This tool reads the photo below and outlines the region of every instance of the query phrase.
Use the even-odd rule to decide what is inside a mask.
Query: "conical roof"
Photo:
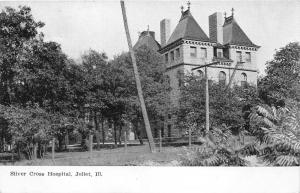
[[[148,47],[153,50],[158,51],[161,47],[159,43],[155,40],[155,33],[152,31],[143,31],[139,37],[139,38],[135,45],[134,45],[133,49],[135,49],[135,50],[144,45]]]
[[[226,18],[223,26],[223,44],[226,45],[226,44],[243,46],[254,47],[260,47],[256,45],[248,38],[248,37],[235,20],[233,16],[229,16],[231,17]]]
[[[190,10],[189,9],[184,12],[183,12],[180,20],[175,29],[171,35],[167,43],[168,44],[170,44],[180,39],[184,39],[197,40],[201,41],[208,42],[209,40],[208,36],[206,35],[199,25],[195,20],[191,14]]]

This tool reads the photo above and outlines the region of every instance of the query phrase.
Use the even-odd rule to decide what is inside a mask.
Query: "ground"
[[[95,150],[91,153],[87,151],[85,152],[64,152],[56,153],[54,162],[51,158],[51,153],[47,154],[44,159],[32,160],[25,160],[16,162],[12,165],[25,165],[48,166],[113,166],[179,166],[181,161],[183,157],[188,156],[186,154],[188,146],[173,147],[173,146],[162,147],[162,151],[160,152],[158,147],[156,153],[151,153],[147,144],[145,145],[133,146],[129,146],[126,153],[124,147],[120,147],[112,149],[105,149]],[[250,162],[249,166],[264,166],[255,156],[251,156],[246,158]],[[192,146],[196,147],[199,145],[194,145]]]
[[[187,147],[164,147],[161,153],[157,147],[157,153],[151,153],[148,145],[142,145],[140,146],[131,146],[127,148],[127,152],[126,153],[124,147],[121,147],[113,149],[108,149],[94,150],[92,153],[88,152],[63,152],[55,154],[55,162],[52,161],[50,152],[44,159],[39,159],[36,161],[26,160],[14,163],[14,165],[31,165],[50,166],[54,165],[59,166],[94,166],[98,165],[105,166],[122,166],[126,165],[130,166],[141,165],[179,165],[179,161],[184,154],[184,149]]]

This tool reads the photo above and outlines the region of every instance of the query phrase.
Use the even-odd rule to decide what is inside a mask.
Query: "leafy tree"
[[[210,81],[209,85],[210,103],[210,127],[218,127],[224,124],[231,129],[237,128],[238,130],[243,129],[246,123],[247,119],[247,115],[245,116],[246,113],[248,113],[252,105],[258,104],[259,100],[256,92],[256,88],[250,85],[243,87],[235,86],[226,92],[224,86],[214,82]],[[198,131],[204,130],[205,122],[205,81],[199,77],[192,75],[186,77],[185,84],[181,88],[180,105],[178,109],[178,125],[187,128],[187,124],[195,123]]]
[[[103,87],[104,77],[105,79],[105,73],[108,68],[108,64],[107,57],[105,53],[99,53],[94,50],[90,50],[82,55],[82,63],[84,74],[84,78],[86,82],[86,97],[85,104],[87,108],[86,109],[90,115],[91,119],[94,123],[95,127],[95,131],[97,142],[97,146],[100,146],[100,128],[99,126],[101,120],[102,124],[102,139],[104,144],[105,138],[105,132],[103,126],[103,121],[104,121],[103,117],[104,111],[107,107],[105,105],[104,101],[105,95],[105,91]]]
[[[261,105],[254,108],[251,117],[252,127],[252,132],[257,138],[260,143],[256,143],[254,146],[259,152],[259,157],[260,157],[269,164],[273,165],[282,166],[299,166],[300,162],[300,114],[299,103],[288,101],[285,107],[276,108],[273,106]]]
[[[300,95],[299,91],[300,85],[300,46],[298,42],[293,42],[278,50],[274,55],[274,59],[267,63],[266,76],[262,78],[259,82],[260,97],[268,104],[272,105],[273,104],[282,106],[283,102],[288,98],[298,101],[300,101]]]
[[[38,107],[34,107],[20,108],[14,106],[8,107],[2,105],[0,106],[1,112],[1,117],[8,122],[8,129],[9,133],[12,137],[12,144],[15,144],[17,150],[19,154],[23,151],[29,159],[37,158],[37,154],[38,146],[45,145],[49,141],[51,134],[51,122],[49,118],[49,114],[42,109]]]
[[[63,53],[59,44],[52,42],[45,42],[43,38],[43,34],[37,30],[45,25],[41,22],[35,21],[32,15],[29,7],[20,7],[16,10],[12,8],[8,7],[0,12],[0,84],[0,103],[6,105],[5,110],[19,114],[28,120],[35,122],[44,121],[38,116],[31,116],[35,110],[42,111],[50,116],[52,120],[46,119],[50,125],[57,125],[49,127],[52,135],[58,137],[60,146],[66,129],[66,119],[69,125],[80,124],[77,120],[80,120],[83,116],[83,107],[88,96],[87,83],[84,69],[78,66]],[[15,140],[14,133],[9,136],[10,128],[7,133],[6,126],[0,128],[8,140],[11,135],[13,137],[12,144]],[[30,133],[37,130],[36,126],[29,125],[25,128]],[[15,122],[8,122],[8,128],[12,127]],[[22,140],[28,141],[25,135]],[[50,135],[47,131],[45,135]],[[16,141],[21,141],[18,137]],[[36,106],[37,104],[38,108],[32,108]],[[17,135],[21,138],[23,135]],[[86,126],[82,128],[86,129]]]
[[[13,102],[14,98],[13,88],[16,83],[14,80],[15,74],[20,70],[18,66],[19,62],[23,59],[22,54],[25,44],[36,37],[38,33],[38,29],[45,25],[41,22],[36,22],[33,18],[31,14],[31,8],[24,6],[18,8],[18,10],[8,7],[2,10],[0,14],[0,50],[1,54],[0,59],[0,82],[1,80],[0,88],[1,92],[0,99],[0,104],[10,104]]]
[[[159,54],[145,46],[141,46],[136,52],[137,65],[138,65],[144,98],[150,121],[151,122],[157,122],[161,120],[164,116],[166,112],[166,107],[168,103],[168,93],[169,86],[164,80],[164,74],[165,68],[161,61],[161,57]],[[116,67],[121,71],[121,76],[117,76],[122,80],[122,83],[124,83],[115,94],[120,92],[119,98],[122,102],[122,108],[118,107],[119,110],[121,110],[119,115],[127,117],[131,122],[136,123],[135,126],[136,132],[142,144],[141,135],[140,137],[141,132],[140,128],[137,124],[141,123],[142,119],[141,111],[137,94],[133,72],[130,56],[126,53],[124,53],[114,58],[114,59],[111,63],[113,69]]]

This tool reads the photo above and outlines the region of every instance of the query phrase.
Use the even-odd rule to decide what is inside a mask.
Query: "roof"
[[[143,31],[139,37],[138,41],[136,43],[133,48],[134,50],[135,48],[135,50],[144,45],[148,47],[153,50],[158,51],[161,47],[159,43],[155,40],[154,32],[150,31]]]
[[[180,39],[184,39],[197,40],[207,42],[209,42],[209,38],[208,37],[204,32],[199,25],[195,20],[191,14],[190,10],[189,9],[184,12],[182,12],[182,15],[180,20],[175,29],[171,35],[167,43],[167,45],[172,43]]]
[[[224,45],[228,44],[231,45],[235,45],[251,47],[260,47],[256,45],[248,38],[248,37],[235,20],[233,16],[231,16],[226,18],[223,26],[223,43]]]

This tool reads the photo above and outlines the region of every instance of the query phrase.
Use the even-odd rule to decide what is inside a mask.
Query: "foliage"
[[[38,33],[38,29],[45,25],[41,22],[35,22],[31,14],[31,9],[25,6],[23,7],[19,7],[18,10],[8,7],[2,10],[0,14],[0,53],[1,51],[0,60],[0,82],[1,80],[0,88],[1,92],[0,97],[0,104],[12,104],[14,95],[13,90],[17,83],[14,80],[16,73],[20,71],[19,67],[19,63],[23,61],[23,51],[26,46],[27,42],[32,40],[36,37]]]
[[[248,165],[248,161],[244,159],[244,155],[245,156],[253,154],[253,152],[250,145],[245,145],[235,144],[235,139],[232,134],[230,130],[225,126],[218,128],[214,128],[208,132],[205,137],[199,137],[198,140],[202,142],[201,146],[188,150],[186,156],[182,158],[181,164],[187,166],[243,166]]]
[[[274,55],[274,59],[267,63],[266,76],[260,79],[259,84],[259,88],[260,96],[266,103],[270,105],[275,104],[282,104],[286,98],[294,99],[292,100],[300,101],[300,95],[299,91],[300,85],[300,46],[298,42],[293,42],[278,50]]]
[[[252,86],[248,85],[245,87],[235,86],[226,91],[223,85],[210,81],[209,85],[210,121],[210,127],[219,127],[224,124],[231,128],[241,128],[246,124],[247,118],[245,115],[250,109],[251,106],[259,103],[259,99],[257,95],[256,88]],[[196,124],[200,130],[204,130],[205,120],[205,81],[194,75],[186,76],[185,84],[181,87],[180,106],[178,110],[178,124],[183,127],[187,128],[187,124]]]
[[[14,106],[8,107],[1,105],[0,108],[1,113],[1,117],[5,119],[8,123],[8,130],[13,139],[13,141],[17,147],[18,151],[25,151],[30,159],[33,154],[33,146],[38,143],[43,144],[48,142],[51,135],[51,120],[49,120],[49,114],[42,109],[36,106],[36,107],[19,108]]]
[[[289,102],[286,107],[282,107],[276,108],[272,106],[263,105],[255,107],[251,115],[252,127],[252,133],[256,136],[260,143],[260,156],[269,164],[283,166],[290,166],[299,165],[300,161],[300,112],[299,106],[293,105],[291,106]]]

